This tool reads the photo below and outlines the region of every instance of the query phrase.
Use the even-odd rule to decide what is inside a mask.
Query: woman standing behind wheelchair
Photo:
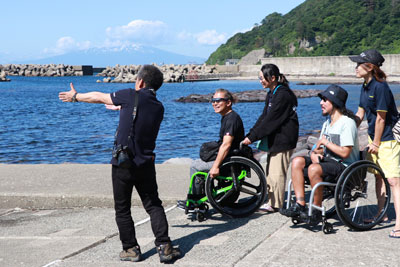
[[[281,74],[279,68],[273,64],[264,64],[259,73],[260,82],[263,88],[269,88],[265,103],[264,109],[255,124],[249,132],[243,142],[244,144],[248,145],[260,139],[259,148],[263,150],[267,147],[269,152],[267,168],[266,172],[267,176],[268,192],[268,202],[260,207],[260,210],[268,212],[274,212],[279,210],[283,206],[285,190],[286,175],[291,156],[296,146],[299,132],[299,125],[296,110],[298,105],[296,96],[289,87],[289,83],[283,74]]]
[[[392,132],[392,128],[398,119],[398,114],[393,95],[386,81],[386,75],[380,68],[384,60],[383,56],[375,49],[371,49],[363,52],[358,56],[349,56],[350,60],[357,63],[356,70],[356,77],[365,79],[361,89],[360,102],[358,110],[356,114],[359,118],[361,122],[366,115],[368,122],[368,132],[369,138],[368,150],[370,159],[382,169],[390,185],[394,200],[394,204],[396,215],[396,222],[394,228],[389,235],[389,237],[400,238],[400,144],[395,139]],[[381,176],[376,175],[378,205],[380,208],[383,204],[380,200],[384,194],[384,184]],[[386,215],[382,222],[390,222]]]

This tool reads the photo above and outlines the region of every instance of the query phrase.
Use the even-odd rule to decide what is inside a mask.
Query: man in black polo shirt
[[[120,107],[120,118],[116,138],[116,146],[128,147],[131,155],[131,166],[127,168],[119,167],[117,157],[113,157],[111,161],[112,167],[112,176],[116,221],[119,231],[123,249],[120,255],[120,259],[126,261],[141,261],[141,252],[136,237],[134,223],[131,216],[131,198],[134,185],[146,211],[150,216],[152,229],[156,238],[155,243],[161,262],[170,262],[181,256],[179,249],[173,248],[168,233],[168,224],[161,200],[158,195],[154,160],[155,156],[154,151],[155,143],[163,116],[164,110],[162,103],[157,100],[155,91],[159,89],[163,82],[163,75],[159,69],[151,65],[144,65],[138,72],[135,89],[125,89],[109,94],[99,92],[77,93],[72,84],[70,92],[61,92],[58,97],[64,102],[76,102],[101,103]],[[137,112],[133,123],[133,115],[134,105],[137,105]],[[137,103],[133,100],[137,97]]]

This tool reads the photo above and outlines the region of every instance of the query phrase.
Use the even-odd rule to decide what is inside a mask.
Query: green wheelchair
[[[185,210],[185,213],[191,215],[193,220],[204,221],[209,208],[208,202],[216,210],[222,214],[234,218],[246,217],[254,213],[265,202],[267,195],[267,186],[265,174],[260,163],[247,153],[243,148],[233,151],[233,154],[224,160],[220,167],[220,175],[212,179],[207,172],[197,172],[192,175],[190,182],[189,189],[185,203],[181,203],[181,208]]]

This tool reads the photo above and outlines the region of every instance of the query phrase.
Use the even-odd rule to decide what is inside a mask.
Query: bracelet
[[[77,101],[76,97],[78,93],[77,92],[73,95],[72,100],[72,102],[78,102],[78,99]]]
[[[381,147],[376,145],[377,144],[372,143],[371,144],[377,148]]]
[[[330,142],[329,140],[325,145],[326,148],[327,146]]]

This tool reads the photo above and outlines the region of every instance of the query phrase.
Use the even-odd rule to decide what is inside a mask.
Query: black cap
[[[333,103],[338,107],[340,108],[345,107],[348,95],[347,91],[341,87],[337,85],[331,85],[323,92],[318,94],[319,97],[322,98],[324,97],[329,100]]]
[[[375,49],[370,49],[361,53],[360,55],[356,56],[349,56],[350,60],[357,63],[371,63],[375,65],[380,67],[383,63],[385,60],[381,53],[379,52]]]

